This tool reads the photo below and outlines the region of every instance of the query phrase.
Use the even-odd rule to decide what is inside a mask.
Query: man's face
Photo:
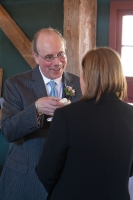
[[[49,34],[41,33],[43,34],[39,35],[37,42],[37,48],[38,54],[34,53],[34,57],[37,64],[40,65],[41,70],[44,76],[45,76],[50,79],[56,79],[62,76],[63,72],[66,67],[67,63],[67,58],[61,59],[60,59],[57,57],[56,56],[60,53],[65,52],[65,48],[64,44],[62,40],[58,35],[53,33],[48,35]],[[41,57],[45,57],[48,56],[52,56],[56,57],[55,59],[50,62],[47,61],[43,58]]]

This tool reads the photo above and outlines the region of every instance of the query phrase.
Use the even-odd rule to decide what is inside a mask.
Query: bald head
[[[38,47],[37,43],[38,45],[38,40],[42,39],[44,40],[51,37],[52,39],[53,37],[60,38],[62,40],[65,50],[66,48],[66,42],[61,33],[57,30],[50,27],[51,28],[43,28],[38,31],[34,36],[33,40],[32,41],[32,51],[34,52],[38,52]]]

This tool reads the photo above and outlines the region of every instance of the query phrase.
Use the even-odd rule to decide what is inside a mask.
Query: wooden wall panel
[[[81,0],[83,1],[77,0],[72,1],[70,0],[64,0],[64,36],[67,42],[67,50],[68,60],[67,71],[68,71],[77,75],[79,75],[79,69],[82,57],[83,57],[88,50],[96,46],[96,29],[97,9],[97,0]]]

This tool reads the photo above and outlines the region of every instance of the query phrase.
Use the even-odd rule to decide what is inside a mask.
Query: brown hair
[[[110,48],[106,47],[98,47],[100,48],[95,48],[91,50],[83,57],[82,62],[82,69],[83,77],[85,84],[85,91],[82,99],[90,99],[94,97],[96,97],[96,102],[99,100],[102,94],[116,93],[119,98],[122,99],[126,96],[127,92],[127,87],[126,80],[123,74],[122,66],[119,54],[117,52]]]
[[[58,35],[59,35],[63,42],[66,49],[66,41],[60,32],[56,29],[50,27],[48,28],[43,28],[36,32],[33,38],[32,43],[32,51],[34,52],[38,52],[37,49],[37,42],[38,38],[41,33],[46,33],[47,34],[54,33]]]

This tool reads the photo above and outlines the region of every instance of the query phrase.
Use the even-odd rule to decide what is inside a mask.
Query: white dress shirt
[[[63,89],[62,77],[56,79],[52,79],[53,80],[56,82],[55,89],[56,87],[57,93],[59,98],[62,98],[62,87]],[[44,81],[44,82],[48,96],[50,96],[49,93],[50,95],[51,88],[49,84],[48,83],[51,79],[48,79],[48,78],[43,75],[41,71],[40,67],[39,65],[39,69]]]

